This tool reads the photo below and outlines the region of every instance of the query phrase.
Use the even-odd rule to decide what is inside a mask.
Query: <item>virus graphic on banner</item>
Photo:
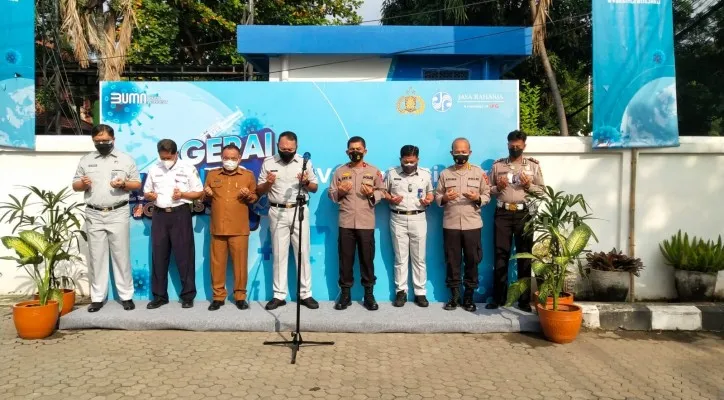
[[[146,107],[150,107],[154,104],[164,104],[165,100],[161,99],[157,94],[151,94],[147,93],[147,84],[143,88],[134,82],[113,82],[110,86],[108,91],[104,93],[102,101],[102,108],[105,120],[120,125],[119,132],[123,132],[123,125],[127,126],[132,136],[135,132],[132,130],[134,122],[138,128],[144,125],[139,121],[139,117],[144,115],[153,120],[152,115],[143,109]]]

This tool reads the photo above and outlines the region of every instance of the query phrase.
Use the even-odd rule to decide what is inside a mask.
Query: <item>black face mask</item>
[[[352,151],[347,154],[352,162],[357,162],[361,161],[363,157],[363,153],[358,151]]]
[[[459,165],[463,165],[468,162],[469,155],[465,155],[459,154],[453,156],[455,163]]]
[[[110,154],[113,149],[113,143],[97,143],[96,142],[95,147],[99,153],[103,156]]]
[[[416,171],[417,167],[417,164],[409,165],[402,164],[402,169],[404,173],[409,174],[410,174]]]
[[[509,156],[512,158],[516,158],[520,157],[523,153],[523,149],[511,148],[509,148]]]
[[[297,152],[290,152],[280,151],[278,153],[281,159],[286,163],[290,162],[294,157],[296,153]]]

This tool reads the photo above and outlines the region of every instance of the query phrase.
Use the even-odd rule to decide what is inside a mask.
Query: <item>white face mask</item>
[[[235,160],[224,160],[222,164],[223,164],[224,169],[229,170],[227,171],[232,171],[238,168],[239,162]]]
[[[164,160],[163,163],[166,169],[171,169],[174,165],[176,161],[174,160]]]

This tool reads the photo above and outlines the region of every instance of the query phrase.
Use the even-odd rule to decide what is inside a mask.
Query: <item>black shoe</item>
[[[266,304],[265,309],[268,310],[273,310],[281,306],[282,306],[286,305],[286,301],[274,298]]]
[[[169,303],[169,301],[167,300],[160,299],[156,299],[152,301],[147,305],[147,309],[156,309],[160,307]]]
[[[425,295],[416,295],[414,298],[414,303],[418,305],[420,307],[428,307],[429,305],[429,303]]]
[[[194,304],[194,301],[192,300],[184,300],[182,303],[182,308],[186,309],[191,308],[193,308]]]
[[[528,303],[520,303],[519,302],[518,307],[521,311],[528,312],[532,312],[532,308],[530,304]]]
[[[402,291],[398,291],[396,295],[396,298],[393,303],[393,306],[398,307],[403,307],[407,300],[407,296],[406,292]]]
[[[131,300],[125,300],[127,301],[122,301],[121,303],[124,309],[124,310],[128,311],[133,310],[135,309],[135,305],[133,301]]]
[[[379,307],[377,303],[373,294],[373,287],[365,287],[365,292],[364,299],[363,303],[364,307],[371,311],[378,310]]]
[[[451,291],[451,296],[449,300],[444,307],[445,310],[455,310],[460,303],[460,293],[458,288],[452,288]]]
[[[499,305],[495,302],[492,302],[487,304],[486,304],[485,308],[489,310],[499,309]]]
[[[477,308],[473,300],[474,290],[470,289],[466,289],[464,295],[463,301],[463,305],[462,305],[465,310],[470,312],[474,312],[478,309]]]
[[[100,310],[103,306],[103,303],[101,302],[93,302],[89,305],[88,310],[88,312],[96,312]]]
[[[342,288],[341,291],[339,298],[334,307],[337,310],[343,310],[347,308],[347,307],[351,305],[351,301],[350,290],[349,288]]]
[[[245,310],[249,309],[249,304],[244,300],[237,300],[235,303],[237,308],[240,310]]]
[[[224,305],[224,301],[215,300],[214,299],[210,305],[209,304],[208,310],[210,311],[214,311],[219,310],[220,307]]]
[[[317,309],[319,308],[319,304],[314,298],[310,297],[301,300],[301,305],[302,305],[310,309]]]

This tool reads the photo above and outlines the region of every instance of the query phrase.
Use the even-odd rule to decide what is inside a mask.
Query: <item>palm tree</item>
[[[119,80],[125,66],[127,52],[130,48],[132,31],[136,24],[136,19],[132,0],[60,0],[62,30],[68,38],[72,46],[75,58],[83,68],[87,68],[93,56],[97,59],[100,80]]]
[[[552,0],[530,0],[533,29],[533,54],[539,57],[545,72],[556,108],[560,131],[560,136],[568,136],[568,128],[564,105],[557,81],[555,73],[549,60],[545,44],[547,19],[549,18],[549,11]]]

